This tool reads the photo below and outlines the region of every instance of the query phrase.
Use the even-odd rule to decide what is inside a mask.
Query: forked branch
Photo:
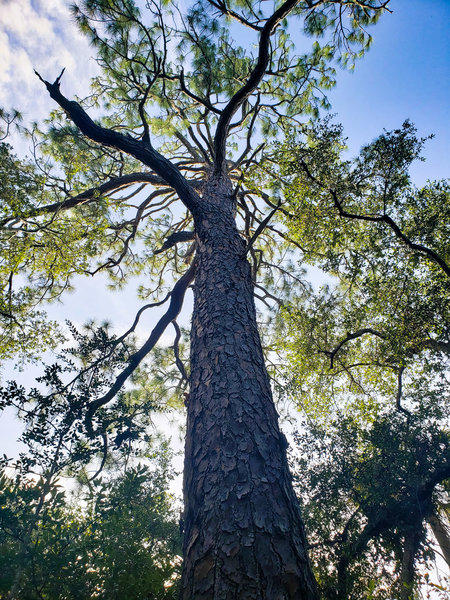
[[[386,336],[380,332],[371,328],[363,328],[351,333],[350,333],[342,340],[338,344],[333,350],[319,350],[319,353],[324,354],[329,357],[330,361],[330,369],[334,369],[334,360],[337,354],[342,348],[345,345],[350,341],[358,338],[364,335],[369,334],[373,335],[382,339],[386,339]]]
[[[181,201],[194,214],[200,209],[201,199],[177,167],[154,148],[151,144],[114,130],[103,127],[94,122],[78,102],[68,99],[60,92],[60,82],[64,69],[54,83],[46,82],[36,71],[36,74],[45,85],[51,97],[67,114],[72,121],[80,130],[86,136],[95,142],[114,148],[132,156],[150,168],[176,191]]]
[[[387,224],[398,238],[413,250],[417,251],[427,256],[441,267],[445,274],[450,277],[450,267],[440,255],[430,248],[412,241],[402,232],[400,228],[390,216],[384,214],[382,215],[367,215],[357,214],[349,212],[343,208],[342,202],[339,198],[336,191],[330,188],[330,191],[334,204],[338,211],[341,217],[358,220],[362,220],[372,222],[381,222]]]
[[[226,151],[226,141],[228,136],[231,120],[233,116],[243,103],[257,88],[265,73],[270,61],[270,39],[280,22],[299,4],[300,0],[286,0],[273,14],[266,22],[260,33],[258,57],[256,64],[249,76],[245,84],[232,96],[227,105],[223,110],[220,116],[217,127],[214,142],[215,159],[214,168],[216,173],[220,173],[225,163]]]

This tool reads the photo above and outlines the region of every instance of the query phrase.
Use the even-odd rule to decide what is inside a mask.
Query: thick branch
[[[396,399],[396,407],[398,411],[403,413],[410,417],[412,413],[403,407],[401,403],[403,391],[403,374],[405,370],[405,366],[401,366],[398,370],[398,379]]]
[[[330,359],[330,369],[333,369],[334,365],[334,359],[336,355],[341,349],[342,347],[350,341],[358,338],[366,334],[370,334],[378,337],[385,340],[385,335],[371,328],[363,328],[347,335],[332,351],[320,350],[319,353],[326,354]]]
[[[386,335],[372,328],[363,328],[351,333],[350,333],[342,340],[338,344],[333,350],[320,350],[317,352],[327,355],[330,359],[330,369],[334,369],[334,360],[339,351],[350,341],[358,338],[366,334],[370,334],[385,340]],[[425,349],[429,349],[449,354],[450,352],[450,343],[431,339],[420,342],[416,345],[407,349],[408,350],[407,355],[410,356],[420,352]],[[397,400],[401,399],[401,373],[399,373],[399,393],[400,395]]]
[[[387,530],[402,525],[407,529],[413,527],[419,528],[421,522],[425,519],[429,520],[428,516],[432,510],[431,497],[436,486],[450,477],[450,459],[431,473],[423,485],[416,489],[410,490],[410,494],[401,495],[395,503],[390,502],[385,506],[381,506],[372,516],[354,541],[344,549],[338,567],[340,583],[340,591],[344,592],[346,588],[346,575],[349,565],[364,552],[370,541]],[[416,510],[412,511],[411,505],[415,505]],[[337,596],[343,600],[346,595]]]
[[[417,345],[410,348],[409,351],[410,353],[414,354],[424,349],[428,349],[450,355],[450,343],[443,341],[439,340],[429,339],[418,343]]]
[[[0,310],[0,316],[4,317],[8,319],[16,321],[16,320],[13,314],[5,311],[1,309]]]
[[[201,200],[198,195],[176,166],[156,150],[148,143],[138,140],[114,130],[105,128],[95,123],[78,102],[67,99],[60,91],[60,81],[62,74],[57,78],[53,84],[43,80],[40,75],[36,73],[46,86],[51,97],[66,112],[69,117],[85,136],[100,144],[115,148],[132,156],[150,168],[170,186],[175,189],[180,199],[189,210],[194,213],[200,208]]]
[[[435,470],[429,478],[422,486],[418,491],[418,495],[419,499],[429,499],[434,490],[437,485],[450,478],[450,456],[448,444],[443,452],[442,462],[440,466]]]
[[[214,143],[215,157],[215,163],[214,167],[216,172],[221,172],[225,163],[226,149],[226,142],[232,117],[247,98],[256,90],[264,75],[270,60],[270,39],[279,24],[301,0],[287,0],[273,14],[266,22],[260,33],[258,60],[247,81],[232,97],[222,112],[218,122]]]
[[[300,161],[302,167],[309,179],[331,194],[333,202],[341,217],[356,220],[360,220],[370,222],[385,223],[391,228],[396,236],[412,249],[424,254],[440,266],[447,276],[450,276],[450,266],[446,263],[442,257],[433,250],[425,246],[411,241],[401,230],[392,218],[387,215],[366,215],[348,212],[343,207],[342,201],[339,198],[335,189],[328,188],[316,177],[312,173],[305,160]]]
[[[56,213],[62,210],[67,210],[75,207],[95,200],[99,196],[103,196],[111,192],[115,192],[138,183],[147,183],[158,186],[163,186],[167,185],[165,180],[151,173],[140,172],[136,172],[121,176],[113,177],[97,187],[91,188],[80,193],[63,201],[50,204],[34,208],[27,213],[24,218]],[[17,219],[17,217],[8,217],[0,221],[0,227],[4,226],[13,219]]]
[[[385,531],[399,524],[401,517],[408,513],[404,508],[400,502],[396,507],[398,510],[389,511],[384,507],[378,511],[375,519],[370,519],[363,529],[354,540],[347,544],[342,548],[337,570],[338,574],[337,596],[338,600],[345,600],[348,596],[348,582],[349,568],[356,559],[364,553],[370,541],[378,536]]]
[[[184,365],[180,357],[179,350],[179,343],[181,336],[181,330],[176,320],[172,320],[172,324],[174,327],[176,334],[174,341],[173,348],[175,359],[176,365],[181,375],[183,380],[187,382],[188,378]]]
[[[171,234],[165,241],[161,248],[153,252],[155,255],[161,253],[166,250],[174,246],[180,242],[192,241],[195,236],[193,231],[179,231]]]
[[[420,529],[417,527],[413,527],[406,530],[403,546],[403,553],[399,580],[400,600],[410,600],[414,597],[412,596],[415,577],[415,559],[420,543]]]
[[[387,215],[380,215],[374,216],[351,213],[345,210],[342,206],[342,204],[337,195],[336,191],[331,189],[330,192],[333,198],[334,203],[341,217],[372,222],[381,222],[385,223],[393,230],[394,234],[413,250],[420,252],[426,255],[443,269],[447,276],[450,276],[450,266],[444,261],[442,257],[433,250],[427,247],[412,241],[403,233],[399,227],[391,217]]]

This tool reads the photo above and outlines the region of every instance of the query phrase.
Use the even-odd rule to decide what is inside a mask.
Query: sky
[[[343,123],[351,153],[387,129],[399,127],[407,117],[415,123],[421,135],[435,134],[435,138],[427,143],[425,154],[427,161],[413,168],[414,179],[419,186],[428,180],[448,176],[450,149],[450,35],[450,0],[391,0],[392,14],[385,14],[371,32],[374,38],[373,46],[366,56],[358,62],[354,72],[338,71],[336,88],[328,94],[337,120]],[[36,69],[45,79],[54,80],[64,66],[63,91],[67,97],[83,96],[97,67],[92,55],[93,50],[77,30],[71,19],[65,0],[0,0],[0,107],[18,109],[23,115],[25,123],[42,120],[55,106],[32,69]],[[91,317],[110,319],[120,332],[129,325],[138,306],[118,295],[105,294],[101,284],[92,289],[89,282],[82,281],[76,294],[67,297],[64,305],[57,305],[52,308],[52,315],[61,320],[68,317],[81,324]],[[8,418],[0,421],[0,437],[7,446],[0,451],[14,450],[13,425]],[[26,145],[22,141],[16,149],[21,153],[27,152]],[[153,315],[147,318],[148,328],[158,317]],[[17,374],[19,381],[25,375]]]
[[[374,138],[385,129],[390,130],[399,126],[408,118],[417,126],[420,136],[435,134],[435,138],[428,142],[425,149],[426,161],[415,166],[412,173],[417,185],[423,185],[427,179],[449,178],[450,151],[450,0],[391,0],[392,14],[385,14],[371,32],[374,39],[372,48],[357,65],[354,72],[340,72],[337,87],[328,95],[332,105],[331,113],[337,113],[337,120],[343,123],[352,150],[357,151],[360,146]]]

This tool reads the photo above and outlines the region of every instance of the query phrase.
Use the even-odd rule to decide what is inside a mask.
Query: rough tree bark
[[[245,257],[245,246],[237,230],[234,219],[234,201],[226,178],[213,178],[207,185],[203,198],[204,208],[195,223],[197,249],[194,294],[195,299],[191,338],[191,369],[186,442],[184,495],[185,509],[184,565],[181,596],[183,600],[268,599],[317,599],[316,585],[308,561],[304,531],[286,460],[286,440],[279,427],[257,328],[250,267]]]

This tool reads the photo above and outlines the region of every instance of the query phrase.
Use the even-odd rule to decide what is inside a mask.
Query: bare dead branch
[[[246,247],[244,253],[244,257],[248,252],[253,245],[256,240],[259,236],[265,229],[268,224],[274,215],[281,205],[281,198],[275,208],[263,219],[249,241]]]

